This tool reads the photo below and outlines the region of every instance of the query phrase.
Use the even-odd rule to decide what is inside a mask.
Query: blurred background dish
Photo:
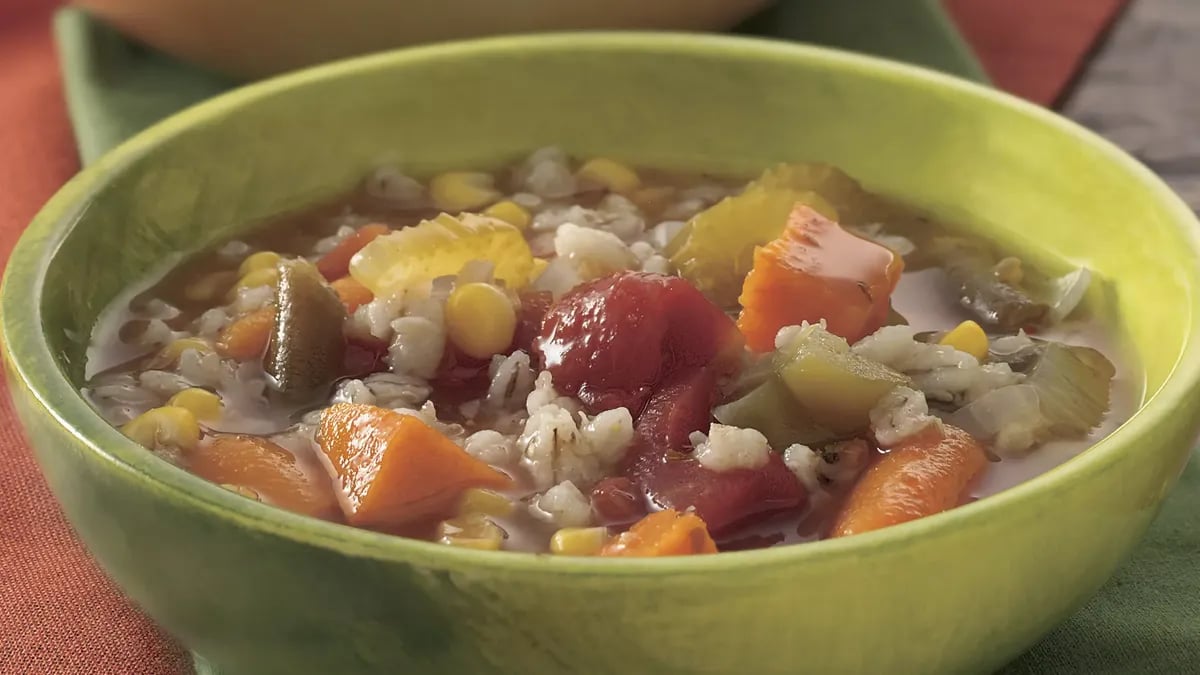
[[[76,0],[78,4],[125,33],[174,56],[235,77],[258,77],[339,58],[407,45],[497,34],[570,29],[633,29],[714,30],[728,28],[768,4],[769,0],[343,0],[339,2],[316,0]]]

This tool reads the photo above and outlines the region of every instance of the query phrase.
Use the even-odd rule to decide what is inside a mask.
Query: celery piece
[[[1029,370],[1026,382],[1037,388],[1042,412],[1051,425],[1051,430],[1058,435],[1084,435],[1100,424],[1108,410],[1111,384],[1116,371],[1110,361],[1098,351],[1090,347],[1038,341],[1043,350],[1036,362]]]
[[[802,408],[815,420],[839,435],[851,435],[868,427],[870,409],[892,388],[910,383],[907,377],[883,365],[852,353],[844,339],[831,334],[819,325],[810,325],[799,331],[776,355],[776,368],[782,381]]]
[[[826,442],[837,438],[836,434],[818,424],[802,409],[777,375],[772,375],[761,384],[743,396],[731,402],[718,406],[714,411],[715,418],[722,424],[759,430],[768,440],[773,450],[780,452],[795,443],[813,444]]]

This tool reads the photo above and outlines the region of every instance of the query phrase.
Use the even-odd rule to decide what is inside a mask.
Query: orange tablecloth
[[[48,490],[26,446],[6,392],[0,395],[0,675],[104,674],[165,675],[187,671],[189,661],[183,651],[127,601],[91,561],[70,530]],[[15,240],[40,207],[79,167],[67,118],[48,20],[57,0],[0,0],[0,262],[6,262]],[[1124,0],[945,0],[997,85],[1041,103],[1053,103],[1093,41]]]

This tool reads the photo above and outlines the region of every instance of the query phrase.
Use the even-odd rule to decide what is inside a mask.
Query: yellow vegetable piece
[[[201,338],[195,337],[188,337],[174,340],[166,345],[160,352],[160,356],[162,360],[169,364],[177,363],[179,359],[186,350],[194,350],[204,355],[213,351],[213,346],[207,341]]]
[[[499,550],[507,536],[503,529],[481,514],[475,514],[444,521],[438,525],[436,539],[441,543],[453,546],[483,550]]]
[[[767,171],[741,193],[727,198],[693,217],[668,248],[671,262],[680,275],[691,282],[718,304],[727,307],[734,306],[741,291],[742,282],[753,265],[753,252],[756,246],[761,246],[776,238],[783,232],[789,215],[797,203],[806,204],[828,218],[837,220],[837,211],[817,193],[791,185],[791,165],[784,165]]]
[[[577,178],[600,185],[612,192],[627,194],[640,187],[640,179],[635,170],[619,162],[606,158],[594,158],[584,163],[577,172]]]
[[[262,251],[253,254],[244,259],[239,267],[238,274],[243,277],[252,272],[257,270],[274,268],[281,259],[280,255],[272,251]]]
[[[608,540],[608,533],[605,527],[592,527],[590,528],[564,528],[557,531],[553,534],[550,543],[550,551],[557,555],[591,556],[598,554]]]
[[[200,438],[200,430],[196,417],[190,410],[175,406],[165,406],[149,410],[124,425],[121,430],[128,437],[149,449],[176,448],[186,450],[196,447]]]
[[[254,288],[262,286],[273,286],[277,283],[279,276],[279,271],[275,266],[270,267],[255,269],[247,273],[241,277],[235,286],[235,290],[242,288]]]
[[[189,410],[200,420],[213,420],[220,417],[222,408],[221,398],[216,394],[207,390],[199,388],[188,388],[174,394],[167,402],[167,406],[175,406]]]
[[[986,334],[980,325],[973,321],[968,320],[961,323],[941,338],[939,344],[944,345],[969,354],[982,361],[987,355],[989,347],[989,342]]]
[[[430,182],[429,191],[436,208],[450,212],[470,211],[483,207],[494,202],[500,198],[500,193],[494,189],[492,176],[486,173],[474,172],[447,172],[434,177]]]
[[[440,276],[456,276],[466,263],[475,260],[489,260],[495,265],[494,277],[510,289],[519,290],[527,285],[546,264],[542,261],[535,259],[522,232],[511,224],[495,218],[472,214],[463,214],[458,217],[442,214],[433,219],[377,237],[355,255],[350,264],[350,275],[365,286],[377,297],[388,297]]]
[[[512,342],[516,327],[516,313],[512,302],[504,292],[491,284],[478,282],[463,285],[453,290],[446,302],[445,319],[448,337],[452,343],[469,356],[479,359],[486,359],[506,349]]]
[[[483,215],[504,221],[522,231],[528,229],[532,219],[531,214],[523,207],[510,200],[504,200],[492,205],[483,212]]]
[[[460,498],[458,510],[459,516],[468,516],[474,514],[480,514],[501,517],[509,515],[514,511],[514,504],[510,499],[494,491],[481,488],[467,488]]]

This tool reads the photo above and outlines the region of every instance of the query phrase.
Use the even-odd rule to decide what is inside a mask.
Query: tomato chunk
[[[885,247],[852,234],[805,205],[799,203],[792,212],[783,234],[755,252],[753,267],[744,281],[740,302],[743,308],[737,323],[751,349],[761,352],[772,351],[777,330],[786,326],[825,320],[829,331],[853,343],[883,326],[890,310],[890,298],[903,270],[903,259]]]
[[[712,365],[718,372],[732,372],[739,364],[742,340],[731,319],[683,279],[647,273],[619,273],[581,285],[562,297],[548,312],[534,347],[542,364],[550,372],[559,391],[578,397],[592,412],[624,406],[636,415],[665,375],[685,367]]]
[[[681,372],[669,380],[649,401],[637,424],[639,440],[629,453],[630,463],[626,473],[658,507],[684,511],[691,509],[707,524],[709,531],[720,534],[759,517],[805,505],[806,495],[798,480],[776,453],[772,453],[767,464],[759,469],[739,469],[721,472],[712,471],[687,454],[691,450],[687,439],[690,432],[706,430],[711,419],[711,403],[715,397],[716,383],[710,372],[701,369]]]

